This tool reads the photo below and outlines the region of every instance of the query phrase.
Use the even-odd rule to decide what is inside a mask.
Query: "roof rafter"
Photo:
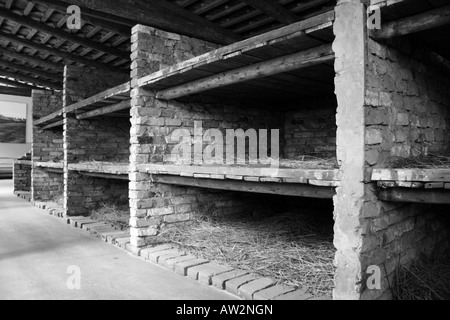
[[[16,80],[12,80],[3,78],[0,77],[0,83],[2,83],[10,86],[14,86],[19,88],[32,89],[42,89],[38,87],[26,84],[23,83]]]
[[[0,59],[0,66],[6,68],[8,68],[23,72],[29,73],[49,79],[60,82],[62,83],[63,79],[61,76],[32,68],[29,68],[25,66],[13,63],[13,62]]]
[[[274,18],[280,22],[286,24],[291,24],[297,22],[299,19],[295,14],[286,9],[276,2],[272,0],[242,0],[251,6],[263,12],[269,16]]]
[[[0,47],[0,54],[16,60],[18,60],[49,69],[56,70],[59,72],[63,72],[64,68],[64,66],[60,64],[49,61],[47,61],[40,59],[35,56],[30,56],[23,53],[20,53],[8,50],[4,48]]]
[[[101,69],[118,72],[127,73],[129,72],[126,70],[121,70],[103,63],[99,62],[80,56],[67,52],[44,45],[30,40],[25,39],[9,34],[0,31],[0,39],[4,39],[13,43],[18,44],[50,54],[56,56],[63,58],[63,59],[95,67]]]
[[[62,88],[62,84],[57,84],[53,82],[43,80],[29,76],[27,76],[17,73],[5,71],[4,69],[0,69],[0,75],[4,76],[29,83],[32,83],[40,86],[52,88],[56,89],[60,89]]]
[[[33,29],[35,29],[53,36],[72,42],[79,44],[86,47],[92,48],[105,53],[110,54],[115,56],[126,60],[130,60],[130,54],[117,49],[117,48],[110,47],[86,38],[82,38],[74,34],[68,33],[60,29],[55,28],[51,27],[44,23],[38,22],[32,19],[27,17],[21,16],[10,11],[11,10],[0,9],[0,16],[2,17]]]
[[[221,44],[229,44],[241,39],[239,36],[230,31],[210,22],[206,19],[199,17],[180,7],[166,1],[157,0],[153,0],[149,3],[139,0],[115,0],[113,7],[110,0],[98,0],[94,1],[88,0],[69,0],[64,2],[101,12],[103,12],[133,21],[137,24],[139,23],[171,32],[183,33],[186,35]],[[182,11],[185,15],[180,15]]]

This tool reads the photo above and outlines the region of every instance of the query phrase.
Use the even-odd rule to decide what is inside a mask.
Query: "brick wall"
[[[419,46],[403,41],[396,41],[388,45],[377,43],[369,39],[368,44],[368,60],[366,102],[365,107],[366,167],[383,167],[390,157],[410,157],[420,155],[425,155],[427,151],[441,151],[449,147],[450,113],[449,109],[450,103],[450,76],[428,62],[418,53]],[[381,291],[364,291],[363,299],[390,298],[389,284],[393,283],[396,269],[419,258],[423,255],[430,257],[448,249],[448,225],[445,217],[449,207],[425,205],[401,205],[384,203],[377,200],[375,186],[369,183],[366,194],[366,201],[372,209],[366,210],[362,220],[364,245],[361,254],[364,267],[373,264],[379,265],[383,271],[384,281]]]
[[[67,168],[68,164],[91,161],[114,162],[128,163],[130,153],[129,148],[129,141],[130,123],[128,118],[102,118],[86,120],[77,120],[74,114],[65,114],[64,123],[64,136],[65,186],[64,195],[65,211],[68,216],[81,215],[86,215],[102,201],[122,199],[128,192],[128,186],[126,182],[93,178],[82,175]],[[65,71],[63,97],[64,106],[69,106],[74,103],[126,82],[129,76],[90,68],[83,68],[71,66],[66,66]]]
[[[450,76],[437,67],[421,59],[420,47],[411,44],[405,41],[395,41],[389,46],[368,39],[368,56],[366,108],[367,143],[369,147],[370,157],[368,157],[369,165],[381,166],[389,157],[408,157],[420,155],[426,155],[427,152],[442,151],[450,147],[450,93],[448,89],[450,85]]]
[[[13,174],[14,192],[22,191],[31,192],[31,178],[32,172],[31,157],[31,153],[27,153],[25,156],[15,161],[13,167]]]
[[[48,130],[44,130],[40,127],[34,126],[33,131],[32,156],[33,162],[63,162],[64,157],[63,148],[63,133],[60,128],[56,128]],[[63,191],[63,175],[58,173],[50,172],[46,169],[34,166],[32,170],[32,199],[44,201],[53,200],[53,198],[61,196]],[[33,106],[33,120],[37,120],[54,112],[62,109],[62,95],[56,92],[37,90],[33,90],[32,94]]]
[[[335,96],[324,98],[319,98],[308,100],[302,100],[299,105],[295,105],[295,109],[291,109],[284,114],[285,120],[284,133],[285,142],[284,157],[290,159],[295,159],[300,158],[305,155],[324,156],[335,156],[336,152],[336,106],[337,104]]]

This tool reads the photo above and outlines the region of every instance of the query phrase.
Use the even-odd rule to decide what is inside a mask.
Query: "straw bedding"
[[[391,168],[414,169],[441,169],[450,168],[450,151],[445,152],[435,153],[429,153],[426,155],[422,154],[414,157],[406,158],[392,158],[387,165]]]
[[[130,212],[128,204],[123,204],[112,202],[107,202],[105,203],[100,203],[97,209],[93,210],[90,217],[95,220],[105,222],[112,225],[120,230],[127,230],[129,227]]]
[[[397,273],[393,289],[394,298],[398,300],[450,300],[450,255],[445,255],[432,260],[425,260],[418,261],[410,266],[401,268]]]
[[[286,213],[279,215],[257,219],[247,216],[221,218],[208,216],[197,216],[191,223],[170,225],[163,229],[161,236],[167,241],[178,245],[182,249],[196,256],[227,266],[253,272],[265,277],[271,278],[279,283],[297,287],[308,288],[313,295],[332,295],[334,272],[333,262],[335,251],[332,241],[332,221],[322,221],[317,218],[298,213]]]

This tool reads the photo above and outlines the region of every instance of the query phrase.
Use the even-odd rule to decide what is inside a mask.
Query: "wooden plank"
[[[90,48],[109,54],[113,55],[122,59],[129,61],[130,59],[130,55],[128,52],[124,52],[116,48],[107,46],[99,42],[94,41],[87,38],[82,38],[77,36],[73,33],[69,33],[57,28],[51,27],[44,23],[38,22],[30,18],[18,15],[9,10],[0,9],[0,16],[24,26],[34,29],[65,40]]]
[[[71,105],[64,108],[64,112],[69,113],[73,112],[77,110],[102,101],[113,97],[122,95],[131,91],[131,86],[130,81],[100,93]]]
[[[0,66],[7,68],[13,69],[19,71],[29,73],[33,75],[44,77],[58,82],[61,83],[63,82],[63,77],[60,75],[43,71],[33,68],[28,67],[8,61],[1,59],[0,60]]]
[[[0,71],[0,75],[1,75],[23,81],[28,83],[32,83],[36,85],[37,85],[54,89],[62,89],[62,82],[60,83],[56,83],[40,79],[41,78],[35,78],[30,76],[26,76],[22,74],[11,72],[6,71],[2,69]],[[10,67],[13,68],[13,66]]]
[[[47,116],[41,118],[41,119],[34,121],[33,125],[34,124],[36,126],[40,126],[58,118],[63,116],[63,109],[61,109]]]
[[[373,30],[371,33],[371,37],[377,40],[382,40],[414,33],[439,27],[450,23],[450,4],[424,13],[405,18],[387,23],[379,30]]]
[[[96,178],[106,179],[119,180],[124,180],[129,181],[129,177],[130,176],[126,175],[106,174],[98,173],[80,172],[81,175]]]
[[[122,175],[127,175],[129,171],[129,164],[121,164],[107,163],[103,162],[99,163],[91,162],[93,163],[87,163],[69,164],[68,167],[69,170],[82,172],[99,173],[107,174]]]
[[[46,126],[41,129],[46,130],[47,130],[58,127],[62,127],[64,123],[64,120],[61,120]]]
[[[372,181],[399,181],[422,182],[450,182],[450,169],[374,169],[372,175]]]
[[[214,166],[184,166],[174,165],[152,164],[144,164],[138,166],[138,170],[145,173],[164,174],[171,174],[180,175],[181,173],[188,174],[199,174],[222,175],[230,175],[248,177],[261,177],[276,178],[318,180],[339,181],[341,176],[340,171],[336,169],[324,170],[326,169],[292,169],[253,167]]]
[[[378,193],[378,197],[381,201],[403,203],[417,203],[440,204],[450,204],[450,191],[448,190],[430,189],[432,190],[420,189],[394,188],[383,190]]]
[[[137,24],[141,24],[146,25],[171,32],[174,32],[210,41],[216,43],[224,44],[233,43],[241,38],[235,34],[201,17],[193,15],[188,11],[176,5],[164,0],[152,0],[151,3],[139,0],[115,0],[113,7],[110,0],[71,0],[65,2],[89,9],[94,10],[94,13],[98,13],[98,18],[102,18],[102,14],[105,13],[113,16],[117,16],[117,20],[124,18]]]
[[[268,194],[302,197],[326,199],[332,199],[335,194],[335,189],[333,188],[310,186],[312,185],[300,185],[277,183],[265,183],[245,181],[220,180],[208,179],[200,179],[185,177],[168,176],[158,175],[152,175],[152,181],[156,183],[204,188],[211,189],[232,191],[247,192],[251,193]]]
[[[300,19],[296,15],[283,7],[275,1],[271,0],[243,0],[248,4],[257,9],[258,9],[266,14],[282,23],[286,24],[290,24],[298,21]]]
[[[58,63],[53,63],[50,61],[43,60],[37,57],[26,55],[28,54],[22,53],[14,52],[1,47],[0,48],[0,54],[16,60],[21,60],[19,61],[27,62],[34,65],[49,69],[56,70],[60,72],[63,72],[64,68],[64,66]]]
[[[37,167],[46,168],[62,169],[64,168],[64,164],[61,162],[33,162],[33,166]]]
[[[36,89],[42,89],[40,88],[35,86],[22,83],[15,80],[11,80],[3,78],[0,77],[0,83],[6,84],[6,85],[15,87],[23,89],[31,89],[29,90]]]
[[[103,63],[88,59],[82,56],[77,55],[51,47],[26,39],[0,31],[0,36],[5,39],[16,44],[40,51],[40,52],[45,53],[59,57],[69,61],[76,62],[86,65],[95,67],[101,69],[103,69],[114,72],[129,73],[129,70],[124,70],[113,67]]]
[[[332,60],[334,59],[334,54],[331,45],[327,44],[319,47],[281,57],[258,63],[248,66],[225,72],[212,76],[158,92],[156,97],[160,99],[170,100],[216,88],[259,78],[308,67]]]
[[[31,89],[24,88],[8,87],[4,86],[0,86],[0,94],[17,96],[30,97],[31,97]]]
[[[429,182],[431,183],[426,183],[425,185],[425,189],[444,189],[444,182]]]
[[[112,105],[93,110],[88,112],[77,115],[77,119],[81,120],[84,119],[90,118],[107,114],[126,109],[129,109],[131,106],[131,100],[128,100]]]
[[[138,84],[140,87],[149,85],[161,79],[189,71],[200,66],[209,64],[215,61],[223,60],[233,54],[237,54],[249,52],[256,48],[269,45],[269,41],[276,41],[276,39],[285,37],[294,34],[301,35],[299,32],[322,25],[323,27],[328,22],[333,22],[335,17],[333,10],[326,13],[292,24],[288,26],[271,31],[267,33],[250,38],[218,49],[193,58],[151,74],[138,80]]]

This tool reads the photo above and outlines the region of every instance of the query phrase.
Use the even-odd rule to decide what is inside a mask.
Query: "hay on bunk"
[[[402,169],[437,169],[450,168],[450,152],[442,152],[438,153],[428,153],[427,155],[421,154],[417,156],[412,157],[408,158],[402,158],[398,157],[390,159],[387,166],[391,168]]]
[[[338,167],[337,158],[334,156],[321,156],[323,157],[308,155],[309,156],[304,156],[296,157],[296,159],[279,159],[279,168],[290,169],[337,169]],[[259,165],[263,166],[267,166],[276,160],[272,158],[268,158],[267,160],[261,160]],[[243,160],[235,157],[235,163],[238,163],[238,160]],[[245,163],[249,163],[249,158],[245,158]]]
[[[279,283],[297,287],[308,288],[313,295],[331,295],[334,284],[334,271],[333,262],[335,251],[332,241],[332,227],[329,221],[323,222],[309,216],[298,213],[289,213],[262,219],[255,220],[250,217],[223,218],[200,216],[195,219],[189,224],[178,224],[170,225],[162,229],[162,238],[177,245],[182,249],[196,256],[231,267],[253,272],[265,277],[271,278]]]
[[[394,298],[398,300],[450,300],[450,255],[445,255],[432,260],[421,260],[416,262],[409,266],[400,268],[396,275],[393,291]]]
[[[128,204],[121,204],[113,202],[106,202],[104,203],[100,203],[97,209],[92,211],[90,217],[95,220],[105,222],[112,225],[120,230],[126,230],[129,228],[130,210]]]

